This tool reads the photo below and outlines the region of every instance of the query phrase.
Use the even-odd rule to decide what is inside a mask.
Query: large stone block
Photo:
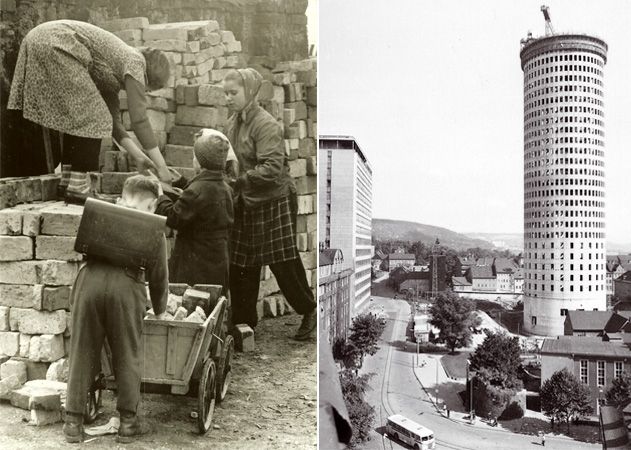
[[[317,214],[309,214],[307,215],[300,215],[297,217],[296,226],[297,232],[309,232],[317,230]]]
[[[203,50],[213,46],[215,46],[221,43],[221,36],[220,34],[216,32],[211,32],[213,33],[210,33],[206,36],[199,39],[200,43],[200,49]]]
[[[9,322],[10,330],[13,331],[18,331],[19,329],[19,320],[22,315],[25,311],[29,311],[29,309],[13,307],[9,309]]]
[[[67,236],[48,236],[42,235],[36,237],[36,246],[35,257],[40,260],[49,259],[69,261],[78,261],[82,259],[82,255],[74,251],[75,237]]]
[[[165,153],[164,155],[165,161],[169,166],[193,168],[193,146],[188,146],[176,145],[168,144],[165,149]]]
[[[48,311],[53,311],[61,309],[69,310],[70,308],[71,286],[56,286],[58,287],[45,286],[43,289],[41,303],[41,309]]]
[[[307,162],[307,174],[312,177],[316,177],[317,175],[317,159],[315,156],[311,156],[307,158],[305,158]]]
[[[52,362],[58,360],[64,356],[64,339],[62,334],[44,334],[37,336],[32,336],[30,341],[29,352],[29,359],[33,361],[39,361]]]
[[[81,263],[77,262],[71,262],[50,260],[48,261],[42,261],[40,279],[42,284],[46,285],[55,286],[72,285],[74,282],[78,273]]]
[[[83,210],[83,207],[76,205],[59,203],[55,203],[41,211],[41,234],[47,235],[66,236],[76,236],[79,226]]]
[[[194,136],[202,127],[198,127],[175,125],[171,130],[169,134],[169,143],[172,144],[179,145],[192,146],[194,142]]]
[[[317,252],[315,251],[311,251],[309,252],[305,252],[300,254],[304,267],[309,270],[317,268]]]
[[[237,324],[235,327],[235,350],[242,352],[253,352],[255,349],[254,332],[251,327],[245,324]]]
[[[0,261],[21,261],[33,259],[33,239],[27,236],[0,236],[0,248],[2,249],[0,252]]]
[[[41,309],[43,286],[38,284],[28,285],[30,284],[0,284],[0,305],[11,307]],[[4,270],[0,264],[0,271]]]
[[[54,335],[63,333],[66,328],[66,311],[60,310],[51,312],[45,311],[39,311],[26,309],[19,314],[18,323],[18,328],[20,332],[27,334],[50,334]],[[31,340],[31,347],[33,343],[33,337]]]
[[[289,161],[289,172],[291,177],[296,178],[306,176],[307,172],[307,165],[305,159],[296,159],[298,160]]]
[[[12,376],[4,379],[0,380],[0,399],[5,400],[11,400],[11,394],[14,390],[19,388],[22,384],[17,376]]]
[[[16,180],[14,184],[17,201],[19,203],[29,203],[35,201],[42,201],[41,179],[33,177],[32,178],[28,178]]]
[[[31,417],[29,424],[35,426],[44,426],[53,424],[58,423],[62,421],[61,410],[53,410],[53,411],[41,409],[30,409]]]
[[[51,175],[53,174],[40,177],[41,181],[42,200],[45,201],[53,200],[57,200],[58,196],[57,193],[57,189],[60,182],[61,176],[59,175]]]
[[[18,210],[11,208],[7,209],[0,210],[0,235],[19,236],[22,232],[22,213]]]
[[[125,180],[130,177],[137,174],[136,172],[102,172],[102,192],[108,194],[118,194],[122,193],[122,190]]]
[[[46,379],[52,381],[67,382],[68,378],[69,368],[69,363],[67,358],[63,358],[51,363],[46,374]]]
[[[0,306],[0,332],[9,331],[10,331],[9,316],[9,307],[5,306]]]
[[[148,47],[164,51],[171,52],[191,52],[195,53],[200,51],[200,45],[199,41],[189,41],[173,39],[149,40],[145,40],[145,45]]]
[[[19,332],[6,331],[4,332],[0,332],[0,355],[15,356],[19,354]],[[1,374],[0,373],[0,378],[3,378]]]
[[[13,206],[17,204],[18,202],[16,194],[15,186],[11,183],[6,182],[4,183],[0,183],[0,209],[8,208]]]
[[[217,109],[212,107],[190,106],[182,105],[178,107],[176,114],[176,122],[180,125],[207,127],[216,127],[218,123],[218,118],[219,118]]]
[[[304,138],[299,141],[299,157],[303,158],[314,157],[316,156],[316,144],[315,139],[311,138]]]
[[[297,195],[298,207],[298,214],[301,215],[307,214],[311,214],[316,212],[314,198],[316,197],[313,195]]]
[[[25,358],[28,358],[29,354],[30,343],[31,335],[20,333],[19,340],[19,349],[18,356]]]
[[[315,194],[317,191],[317,176],[304,176],[294,180],[296,188],[298,195]]]
[[[117,32],[122,30],[135,29],[141,29],[145,28],[149,26],[149,22],[148,18],[144,17],[131,17],[133,18],[115,19],[111,20],[101,23],[100,27],[108,31],[113,32]]]
[[[27,368],[25,363],[21,361],[11,359],[7,361],[0,365],[0,378],[5,379],[13,376],[17,377],[21,384],[27,382]]]

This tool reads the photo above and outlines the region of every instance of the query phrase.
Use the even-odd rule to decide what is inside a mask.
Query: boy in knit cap
[[[188,183],[180,196],[175,202],[165,195],[159,198],[156,213],[167,217],[167,226],[177,231],[175,245],[169,263],[169,281],[174,283],[222,285],[227,291],[229,260],[228,245],[233,219],[233,203],[232,190],[224,180],[224,172],[228,155],[231,149],[228,139],[221,133],[215,130],[203,129],[196,136],[194,147],[194,167],[201,172]]]

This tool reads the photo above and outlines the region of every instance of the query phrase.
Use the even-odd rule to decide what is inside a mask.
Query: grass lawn
[[[448,376],[452,378],[466,378],[466,361],[470,356],[470,352],[460,352],[455,354],[447,354],[443,356],[440,360]]]
[[[519,334],[523,328],[523,312],[521,309],[517,310],[507,309],[497,303],[484,300],[474,300],[476,310],[477,309],[486,312],[489,316],[502,325],[509,331],[512,333]]]

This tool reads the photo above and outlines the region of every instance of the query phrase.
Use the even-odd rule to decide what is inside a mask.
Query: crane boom
[[[545,29],[545,35],[548,36],[555,34],[554,31],[551,21],[550,13],[549,11],[549,7],[545,5],[541,5],[541,11],[543,12],[544,18],[546,22]]]

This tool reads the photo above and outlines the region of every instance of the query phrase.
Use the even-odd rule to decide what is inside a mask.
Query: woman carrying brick
[[[8,109],[22,110],[23,117],[44,127],[45,143],[47,147],[47,163],[50,172],[60,161],[64,167],[70,165],[71,174],[68,186],[61,190],[81,195],[87,194],[90,187],[87,172],[99,170],[100,139],[110,136],[133,157],[139,171],[154,170],[162,181],[170,182],[171,178],[146,114],[145,90],[160,89],[166,85],[170,72],[169,60],[158,50],[132,48],[112,33],[88,23],[70,20],[44,22],[32,29],[21,43],[8,102]],[[132,129],[144,149],[140,149],[132,140],[121,122],[118,93],[122,88],[126,90]]]
[[[257,95],[262,83],[262,76],[254,69],[249,68],[230,71],[224,79],[224,89],[229,110],[232,114],[227,129],[227,135],[238,158],[239,174],[235,183],[235,212],[232,239],[230,277],[230,287],[233,315],[233,324],[245,323],[254,328],[258,321],[256,306],[258,296],[261,268],[267,264],[275,276],[282,293],[297,313],[303,315],[303,320],[294,338],[298,340],[305,340],[311,338],[317,322],[316,303],[307,281],[306,274],[296,246],[296,226],[297,204],[296,189],[289,173],[287,158],[285,152],[282,128],[273,117],[258,104]]]

